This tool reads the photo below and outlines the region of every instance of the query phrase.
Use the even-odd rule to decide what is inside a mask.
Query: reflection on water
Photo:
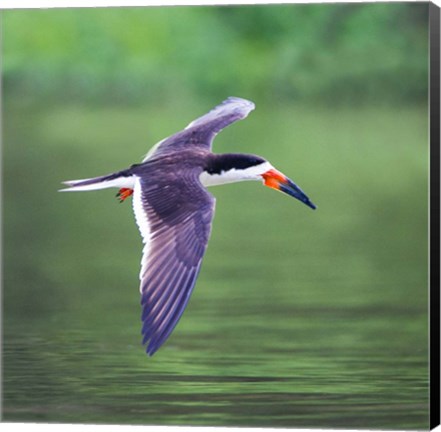
[[[95,423],[290,427],[422,429],[428,426],[426,202],[425,141],[416,149],[414,133],[404,130],[400,139],[400,163],[391,168],[396,151],[383,145],[386,135],[409,125],[409,130],[426,131],[423,111],[381,113],[390,129],[369,130],[374,112],[323,113],[323,131],[316,127],[318,112],[296,112],[300,125],[316,134],[316,146],[296,150],[295,158],[321,170],[299,169],[300,165],[285,152],[283,158],[257,139],[261,131],[256,123],[255,152],[266,155],[306,190],[319,208],[315,213],[287,197],[253,184],[239,184],[216,189],[217,209],[212,237],[195,292],[183,317],[167,343],[150,359],[141,346],[137,278],[141,244],[130,206],[116,204],[112,192],[56,195],[59,180],[100,174],[130,164],[134,156],[123,162],[115,141],[132,130],[131,119],[148,118],[150,113],[120,113],[117,132],[110,130],[91,147],[90,128],[108,118],[108,112],[82,112],[44,111],[27,117],[27,129],[19,127],[23,115],[9,109],[6,123],[5,176],[5,242],[3,380],[3,405],[5,421],[91,422]],[[347,135],[347,124],[357,123],[373,133],[359,138],[367,142],[354,151],[352,137]],[[336,171],[335,151],[352,161],[353,169]],[[12,182],[10,174],[19,166],[27,175]],[[75,146],[68,137],[70,127],[76,131]],[[268,113],[270,122],[284,114]],[[111,151],[105,165],[101,153]],[[283,126],[278,141],[283,149]],[[88,128],[78,125],[89,118]],[[237,141],[247,140],[245,133]]]
[[[415,428],[425,424],[427,378],[424,357],[415,346],[404,347],[400,342],[380,336],[382,323],[391,334],[400,334],[402,320],[418,321],[421,317],[414,311],[401,312],[391,317],[379,312],[361,321],[355,314],[341,314],[337,311],[304,310],[302,314],[287,322],[285,328],[276,324],[280,318],[275,310],[270,313],[276,325],[269,329],[269,320],[261,324],[226,315],[224,321],[213,322],[213,334],[189,328],[190,321],[210,320],[209,314],[198,316],[193,310],[169,344],[149,360],[137,344],[128,345],[127,341],[137,340],[125,329],[110,328],[108,335],[100,339],[92,329],[75,332],[61,328],[44,335],[32,331],[25,339],[15,340],[7,336],[3,354],[6,358],[5,385],[7,392],[5,419],[51,421],[114,423],[265,426],[368,427],[396,428],[402,425]],[[310,324],[310,320],[320,321],[326,315],[326,329]],[[215,338],[219,332],[229,336]]]

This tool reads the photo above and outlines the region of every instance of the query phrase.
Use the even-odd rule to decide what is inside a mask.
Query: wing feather
[[[162,183],[160,177],[153,185],[142,177],[137,177],[133,198],[133,202],[136,219],[145,244],[141,263],[140,282],[143,344],[147,344],[146,352],[151,356],[165,342],[177,324],[188,302],[197,278],[210,235],[215,201],[200,183],[197,174],[189,172],[183,181],[166,179]]]
[[[153,158],[165,153],[176,150],[180,147],[192,145],[204,149],[211,150],[213,140],[220,131],[231,124],[246,117],[255,107],[254,103],[245,99],[234,97],[229,97],[204,115],[193,121],[183,130],[157,143],[147,154],[143,161]]]

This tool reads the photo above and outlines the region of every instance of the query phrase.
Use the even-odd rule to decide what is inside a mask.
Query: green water
[[[300,185],[319,208],[314,212],[294,199],[251,182],[211,189],[218,200],[212,235],[197,285],[187,309],[168,342],[150,359],[141,347],[138,279],[141,243],[129,203],[119,204],[112,190],[73,194],[59,194],[60,181],[108,173],[139,161],[153,143],[183,127],[208,107],[192,107],[186,110],[171,106],[115,110],[65,105],[42,109],[6,101],[4,109],[3,216],[4,256],[3,325],[3,420],[10,421],[226,426],[419,429],[428,428],[427,247],[427,120],[425,108],[381,109],[375,108],[326,110],[301,107],[260,107],[246,120],[222,132],[215,141],[216,152],[251,152],[263,155]]]

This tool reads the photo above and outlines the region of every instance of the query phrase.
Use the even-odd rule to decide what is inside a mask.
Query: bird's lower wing
[[[189,182],[181,182],[173,187],[159,183],[151,184],[138,178],[135,184],[133,202],[136,220],[145,243],[141,265],[140,282],[142,313],[142,323],[143,344],[147,344],[147,352],[150,356],[165,342],[178,322],[187,304],[195,284],[211,231],[211,224],[214,213],[214,199],[195,179]]]

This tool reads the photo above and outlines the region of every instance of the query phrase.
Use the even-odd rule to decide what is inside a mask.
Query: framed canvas
[[[429,2],[274,4],[2,9],[2,137],[3,147],[2,420],[7,424],[68,424],[398,430],[427,430],[439,425],[440,193],[439,7]]]

